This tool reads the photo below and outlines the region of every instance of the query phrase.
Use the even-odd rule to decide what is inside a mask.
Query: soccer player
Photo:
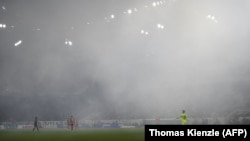
[[[182,125],[186,125],[187,123],[187,115],[185,111],[186,110],[183,110],[181,115],[179,115],[181,116],[177,118],[179,119],[180,118],[181,119],[181,123]]]
[[[74,127],[75,121],[75,120],[71,114],[70,121],[70,126],[72,132]]]
[[[36,128],[38,132],[39,130],[38,123],[38,119],[36,115],[34,122],[34,126],[33,131],[34,132]]]

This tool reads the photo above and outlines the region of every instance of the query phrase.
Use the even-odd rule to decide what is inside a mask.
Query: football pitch
[[[0,141],[144,141],[144,128],[123,128],[113,129],[106,128],[102,129],[80,129],[73,131],[72,131],[65,129],[40,129],[40,132],[35,131],[34,133],[31,129],[9,130],[0,130]]]

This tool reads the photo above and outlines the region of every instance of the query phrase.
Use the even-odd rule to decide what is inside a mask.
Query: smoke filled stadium
[[[95,140],[144,141],[144,125],[205,125],[250,124],[250,61],[249,57],[250,47],[250,19],[250,1],[245,0],[129,0],[0,0],[0,141],[28,140],[50,140],[54,141],[79,140]]]

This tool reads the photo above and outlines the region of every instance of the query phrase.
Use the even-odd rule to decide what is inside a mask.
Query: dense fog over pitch
[[[249,109],[250,75],[249,41],[250,33],[250,2],[246,0],[165,0],[131,0],[127,1],[119,0],[23,0],[0,0],[0,23],[0,119],[5,120],[11,118],[23,120],[32,119],[36,115],[44,119],[66,119],[70,114],[82,119],[107,118],[134,118],[177,117],[184,108],[190,116],[210,116],[223,115],[237,109]]]

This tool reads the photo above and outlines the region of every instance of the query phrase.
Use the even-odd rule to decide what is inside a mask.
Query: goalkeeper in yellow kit
[[[179,115],[181,116],[177,118],[179,119],[180,118],[181,119],[181,123],[182,125],[186,125],[187,123],[187,115],[185,111],[186,110],[183,110],[181,115]]]

